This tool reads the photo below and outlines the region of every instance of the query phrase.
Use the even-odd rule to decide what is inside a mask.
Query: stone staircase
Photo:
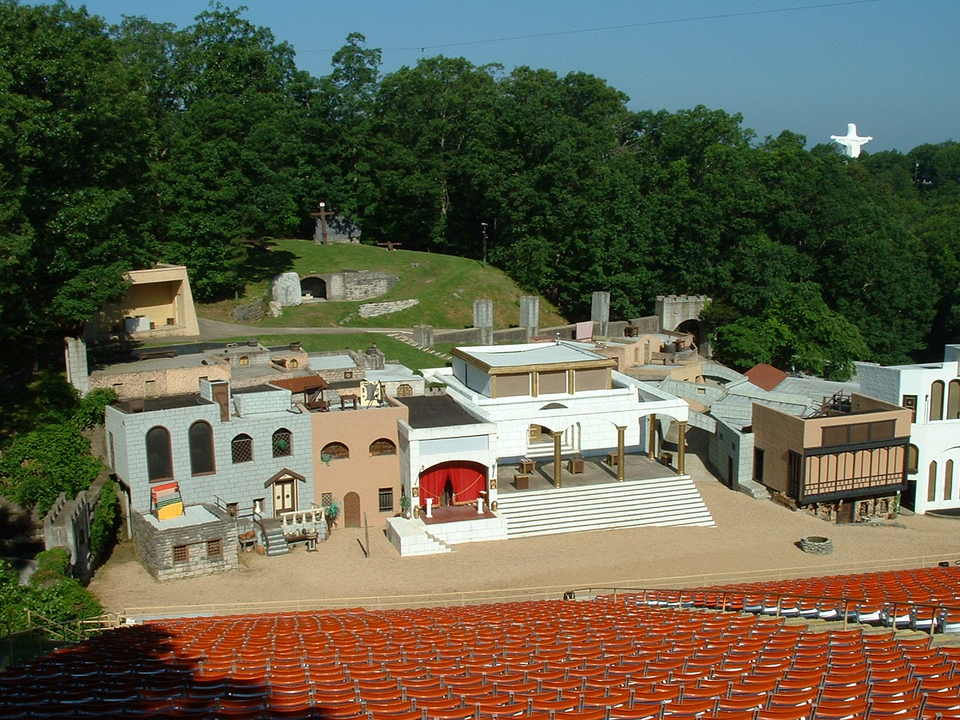
[[[289,547],[279,523],[271,523],[263,522],[265,542],[266,556],[277,556],[289,553]]]
[[[452,356],[446,353],[442,353],[430,347],[423,346],[418,344],[414,341],[412,333],[399,331],[388,333],[388,336],[396,340],[419,350],[423,352],[434,356],[445,361],[451,360]]]
[[[499,494],[498,512],[507,520],[507,537],[520,537],[592,530],[646,526],[715,526],[714,519],[690,477],[677,477],[627,481],[597,485]]]

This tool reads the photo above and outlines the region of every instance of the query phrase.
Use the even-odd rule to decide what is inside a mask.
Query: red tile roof
[[[751,383],[767,391],[771,391],[779,385],[784,380],[788,377],[787,373],[765,363],[761,363],[756,365],[745,373],[746,376]]]

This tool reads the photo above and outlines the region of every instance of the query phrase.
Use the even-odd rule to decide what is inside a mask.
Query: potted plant
[[[333,458],[332,454],[328,453],[321,453],[321,460],[325,465],[329,466]]]
[[[404,494],[400,497],[400,506],[402,514],[404,518],[409,519],[410,517],[410,511],[411,505],[410,498]]]
[[[333,502],[324,509],[324,516],[327,523],[328,529],[332,529],[339,515],[339,506],[334,502]]]

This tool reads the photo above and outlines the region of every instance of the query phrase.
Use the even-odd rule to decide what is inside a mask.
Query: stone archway
[[[316,299],[327,299],[327,283],[325,279],[317,276],[302,277],[300,281],[302,292],[311,296]]]

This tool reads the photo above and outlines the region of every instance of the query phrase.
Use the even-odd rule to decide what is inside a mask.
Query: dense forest
[[[381,54],[352,33],[332,58],[332,73],[319,79],[297,68],[294,50],[236,10],[214,5],[185,29],[128,16],[118,27],[65,4],[27,6],[5,0],[0,5],[0,344],[7,369],[55,364],[62,335],[77,332],[103,303],[123,292],[122,271],[159,260],[187,264],[197,300],[231,297],[258,273],[256,258],[272,237],[310,235],[310,212],[321,199],[360,226],[367,241],[394,240],[405,247],[487,259],[510,273],[522,286],[552,299],[572,319],[585,315],[591,290],[608,289],[618,318],[650,313],[657,294],[704,293],[715,299],[707,312],[719,357],[740,368],[759,361],[841,377],[854,358],[891,363],[936,354],[960,327],[954,307],[960,269],[960,144],[949,142],[849,159],[828,144],[806,149],[806,139],[789,131],[759,139],[734,114],[701,106],[680,112],[629,110],[626,96],[595,76],[526,67],[477,66],[462,58],[430,57],[391,73],[381,73]],[[657,107],[657,97],[633,99],[635,105]]]

